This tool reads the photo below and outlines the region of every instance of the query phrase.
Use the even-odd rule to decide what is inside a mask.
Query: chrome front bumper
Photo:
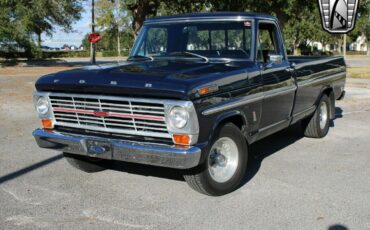
[[[36,129],[33,133],[39,147],[80,155],[104,159],[138,163],[172,168],[185,169],[192,168],[198,165],[201,157],[201,149],[197,147],[181,147],[157,144],[150,144],[103,138],[65,133],[54,131],[40,129]]]

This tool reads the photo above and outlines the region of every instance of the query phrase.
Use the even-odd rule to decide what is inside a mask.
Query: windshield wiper
[[[204,60],[206,64],[207,62],[208,64],[209,60],[207,57],[194,53],[185,51],[181,51],[179,52],[175,52],[169,53],[169,56],[184,56],[184,55],[196,57]]]
[[[128,57],[128,59],[126,60],[130,61],[139,60],[144,60],[142,59],[146,60],[150,60],[153,61],[154,59],[153,57],[149,56],[137,55],[132,56]]]

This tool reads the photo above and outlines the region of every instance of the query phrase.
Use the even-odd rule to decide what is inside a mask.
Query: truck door
[[[258,26],[257,41],[257,60],[260,65],[263,85],[264,98],[262,105],[262,115],[259,127],[260,136],[261,138],[286,127],[289,125],[291,113],[293,106],[296,87],[292,72],[286,54],[281,34],[278,26],[272,21],[260,21]]]

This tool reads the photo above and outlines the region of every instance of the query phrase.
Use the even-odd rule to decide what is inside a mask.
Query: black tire
[[[199,192],[208,195],[215,196],[219,196],[224,195],[233,191],[239,187],[247,169],[248,151],[247,144],[245,138],[238,127],[231,123],[227,123],[219,128],[215,134],[212,141],[209,146],[207,152],[205,163],[199,166],[194,169],[188,171],[184,176],[184,178],[190,187]],[[237,157],[238,155],[238,161],[235,172],[233,173],[231,178],[224,182],[220,183],[213,179],[210,173],[208,161],[211,153],[210,152],[213,145],[216,141],[226,137],[234,141],[238,150]]]
[[[306,137],[315,138],[322,138],[326,136],[329,130],[331,106],[331,101],[328,96],[324,94],[321,98],[317,106],[315,113],[308,119],[304,121],[303,120],[304,134]],[[326,106],[326,117],[325,122],[322,123],[326,125],[320,125],[320,123],[323,118],[322,119],[323,113],[321,105],[322,106]]]
[[[73,166],[73,167],[85,172],[90,173],[102,171],[106,169],[103,165],[103,164],[102,160],[98,159],[95,159],[77,155],[72,154],[68,153],[63,153],[64,156],[68,163]]]

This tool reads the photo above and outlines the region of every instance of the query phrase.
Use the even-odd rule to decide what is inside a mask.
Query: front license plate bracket
[[[85,143],[86,143],[86,147],[87,153],[88,156],[100,158],[111,159],[112,157],[112,145],[111,143],[107,141],[95,140],[88,139]]]

